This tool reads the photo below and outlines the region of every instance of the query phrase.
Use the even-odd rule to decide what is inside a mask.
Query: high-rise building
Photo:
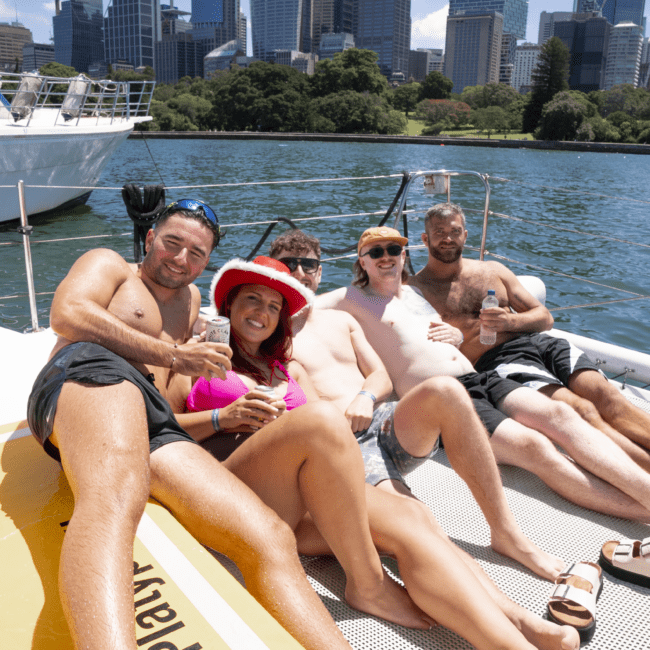
[[[61,3],[57,0],[55,7],[56,14],[53,18],[53,30],[56,62],[75,68],[77,71],[87,73],[90,65],[104,61],[104,51],[102,7],[102,0],[68,0]]]
[[[167,36],[188,32],[192,29],[192,23],[185,20],[182,16],[187,16],[191,13],[175,8],[173,0],[170,0],[170,4],[160,4],[161,14],[161,37],[163,40]]]
[[[189,32],[180,32],[170,35],[164,35],[163,40],[155,42],[156,79],[158,83],[175,84],[182,78],[188,76],[193,78],[203,76],[203,50],[200,44],[195,42]]]
[[[28,43],[32,43],[32,32],[19,22],[0,23],[0,71],[5,71],[12,72],[16,71],[21,72],[23,64],[23,46]]]
[[[358,48],[371,50],[377,53],[379,57],[378,64],[383,74],[388,77],[398,72],[408,74],[411,31],[411,0],[357,0],[357,10],[355,41]]]
[[[616,85],[625,84],[639,85],[639,78],[641,61],[643,49],[643,41],[642,26],[630,22],[625,22],[616,24],[611,30],[604,79],[603,89],[607,90]]]
[[[54,61],[54,44],[43,44],[30,42],[23,45],[22,51],[23,55],[22,71],[29,72],[37,70],[44,65]]]
[[[159,0],[113,0],[107,11],[104,21],[105,55],[107,63],[112,63],[119,60],[128,62],[136,68],[147,66],[155,67],[155,43],[161,40],[161,17]]]
[[[217,72],[229,71],[238,57],[246,56],[241,47],[240,39],[235,39],[219,47],[205,55],[203,62],[203,76],[208,79]]]
[[[503,15],[496,12],[479,15],[450,14],[447,19],[445,63],[443,74],[454,82],[453,93],[461,93],[466,86],[484,85],[488,83],[497,83],[499,79],[500,57],[503,29]]]
[[[192,14],[193,36],[194,40],[204,42],[205,54],[227,43],[240,37],[240,0],[192,0]]]
[[[650,38],[644,38],[643,43],[638,86],[640,87],[647,88],[650,72]]]
[[[321,35],[329,33],[342,33],[353,34],[354,26],[354,0],[312,0],[312,48],[314,52],[320,47],[321,41]]]
[[[514,69],[514,65],[517,46],[517,38],[513,35],[505,32],[502,37],[500,57],[499,82],[506,85],[511,85]]]
[[[254,57],[267,61],[274,60],[276,50],[284,50],[306,52],[311,52],[312,45],[311,32],[311,0],[250,0],[253,52]]]
[[[511,34],[520,39],[525,38],[528,7],[528,0],[450,0],[449,7],[449,15],[463,15],[467,16],[484,14],[494,12],[502,13],[503,19],[503,33]]]
[[[631,22],[637,25],[644,25],[644,12],[645,0],[574,0],[574,13],[584,13],[594,11],[601,11],[603,16],[613,25],[623,22]]]
[[[542,47],[531,43],[525,43],[517,47],[513,75],[511,84],[514,89],[521,93],[528,92],[532,86],[532,73],[537,65]]]
[[[318,56],[319,60],[326,59],[332,59],[335,53],[336,54],[355,47],[355,41],[354,36],[350,33],[322,33],[320,41],[320,46],[318,50]]]
[[[540,19],[538,37],[538,44],[542,45],[554,35],[554,24],[557,22],[569,20],[573,17],[573,12],[550,12],[543,11],[540,15]]]
[[[241,49],[245,52],[247,51],[247,19],[244,13],[240,10],[239,14],[238,31],[237,36],[240,42]]]
[[[570,51],[569,74],[568,84],[572,90],[579,90],[586,93],[603,88],[610,34],[612,26],[606,18],[595,13],[586,14],[575,14],[570,21],[559,22],[555,24],[555,36],[559,37]]]

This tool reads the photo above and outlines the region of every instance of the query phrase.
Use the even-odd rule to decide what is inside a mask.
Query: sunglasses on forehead
[[[297,267],[300,265],[305,273],[312,274],[316,272],[320,265],[319,260],[311,258],[301,257],[284,257],[279,259],[279,261],[286,265],[292,273],[296,271]]]
[[[374,260],[379,259],[384,256],[385,251],[388,255],[393,257],[398,256],[402,253],[403,247],[397,244],[391,244],[384,248],[380,246],[375,246],[360,256],[368,256]]]
[[[219,224],[218,219],[214,211],[206,204],[201,201],[190,199],[184,199],[177,201],[170,204],[165,208],[164,213],[168,213],[179,208],[193,213],[201,213],[211,222],[218,227]]]

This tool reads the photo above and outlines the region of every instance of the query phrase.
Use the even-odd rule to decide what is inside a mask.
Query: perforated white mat
[[[514,562],[492,551],[489,546],[489,529],[468,488],[450,467],[442,451],[433,461],[429,461],[409,476],[408,481],[415,494],[428,504],[451,539],[477,559],[485,571],[508,596],[534,613],[543,615],[552,585]],[[583,560],[597,561],[600,548],[605,541],[626,537],[640,539],[650,534],[649,526],[595,513],[571,504],[551,491],[535,476],[524,470],[506,466],[501,470],[508,501],[522,529],[540,547],[571,562]],[[440,628],[426,632],[410,630],[359,614],[342,603],[343,574],[337,562],[331,558],[303,558],[303,564],[312,582],[344,634],[355,650],[441,649],[447,650],[472,648],[469,644],[452,632]],[[606,575],[602,596],[598,602],[596,633],[588,648],[606,650],[647,650],[650,646],[650,590],[628,584]],[[387,560],[386,567],[395,571],[395,563]]]

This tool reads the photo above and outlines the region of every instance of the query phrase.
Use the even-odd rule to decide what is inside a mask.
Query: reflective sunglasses
[[[403,247],[397,244],[389,244],[385,249],[380,246],[375,246],[360,256],[368,256],[372,259],[375,260],[379,259],[383,257],[385,252],[390,256],[393,257],[399,256],[403,252]]]
[[[301,266],[303,270],[306,274],[315,274],[321,264],[317,259],[302,257],[284,257],[279,259],[279,261],[286,265],[290,269],[291,273],[295,272],[298,266]]]
[[[201,213],[218,228],[219,222],[215,212],[206,204],[199,200],[187,199],[182,199],[168,205],[162,213],[168,213],[176,209],[181,209],[196,213]]]

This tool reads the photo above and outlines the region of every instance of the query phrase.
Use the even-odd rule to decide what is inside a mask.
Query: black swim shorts
[[[496,371],[486,371],[469,373],[456,378],[465,387],[471,397],[476,411],[489,434],[492,435],[496,429],[508,416],[497,409],[500,400],[514,390],[522,388],[521,384],[510,379],[501,377]]]
[[[565,339],[542,333],[530,333],[520,335],[489,350],[474,364],[478,371],[494,370],[502,377],[516,381],[523,385],[537,390],[547,385],[567,385],[571,374],[578,370],[600,370],[583,351]]]
[[[52,433],[58,398],[65,380],[95,385],[114,385],[128,380],[140,389],[145,405],[149,430],[150,453],[166,444],[177,441],[196,442],[179,425],[168,403],[162,396],[150,379],[146,377],[121,357],[99,345],[91,343],[73,343],[60,350],[45,366],[37,377],[28,401],[28,421],[32,433],[48,454],[56,460],[60,461],[59,450],[48,440]]]

